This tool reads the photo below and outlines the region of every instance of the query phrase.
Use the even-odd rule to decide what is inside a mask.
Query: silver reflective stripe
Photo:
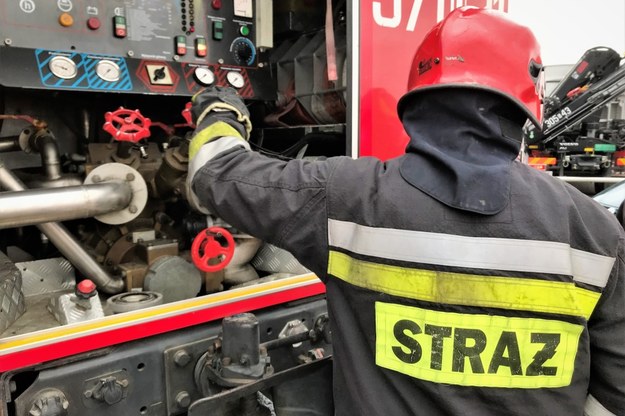
[[[611,412],[604,407],[599,401],[589,394],[586,401],[584,408],[584,416],[617,416]]]
[[[186,182],[187,192],[190,205],[196,210],[206,214],[210,214],[208,210],[202,205],[192,189],[192,181],[196,173],[209,161],[222,152],[237,146],[242,146],[248,150],[250,150],[250,146],[248,142],[243,140],[239,137],[229,136],[225,136],[203,145],[195,156],[189,163],[188,173]]]
[[[229,136],[225,136],[207,143],[202,146],[194,158],[190,161],[190,170],[194,173],[207,162],[212,159],[220,153],[233,147],[242,146],[249,150],[250,150],[250,146],[248,142],[239,137]]]
[[[556,274],[572,276],[575,281],[601,287],[605,287],[615,260],[614,258],[574,249],[564,243],[529,240],[459,236],[455,235],[363,226],[353,223],[330,219],[328,226],[328,236],[330,246],[344,249],[354,253],[394,260],[458,267],[495,270]]]

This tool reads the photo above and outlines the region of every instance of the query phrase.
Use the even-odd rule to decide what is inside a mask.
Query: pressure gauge
[[[50,60],[48,65],[51,72],[57,77],[63,79],[70,79],[74,78],[77,74],[77,70],[76,63],[68,57],[64,56],[57,55]]]
[[[203,67],[197,67],[194,71],[194,76],[196,80],[200,85],[207,86],[212,85],[215,81],[215,76],[213,72],[209,68]]]
[[[121,74],[120,68],[118,64],[110,60],[100,60],[96,65],[96,74],[103,80],[109,82],[114,82],[119,81]]]
[[[245,81],[243,76],[240,72],[236,71],[229,71],[226,76],[228,83],[233,87],[238,89],[242,88],[245,84]]]

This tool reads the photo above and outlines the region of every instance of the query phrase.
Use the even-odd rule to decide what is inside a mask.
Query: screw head
[[[176,402],[180,407],[185,408],[189,407],[191,403],[191,398],[188,392],[184,391],[180,391],[176,396]]]
[[[191,360],[191,356],[184,350],[178,350],[174,355],[174,360],[175,364],[181,367],[188,365]]]

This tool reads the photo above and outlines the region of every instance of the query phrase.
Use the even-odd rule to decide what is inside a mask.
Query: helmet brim
[[[522,111],[537,129],[542,130],[542,126],[534,114],[518,99],[510,95],[504,93],[497,89],[486,86],[482,84],[472,83],[450,83],[446,84],[434,84],[420,87],[406,93],[399,100],[397,106],[397,113],[401,121],[405,109],[411,100],[419,96],[422,92],[445,89],[448,88],[460,88],[470,90],[479,90],[491,92],[505,98],[515,104],[518,109]]]

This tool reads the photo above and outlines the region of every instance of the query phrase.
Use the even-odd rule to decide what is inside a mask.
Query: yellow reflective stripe
[[[511,310],[522,310],[535,312],[554,313],[581,317],[588,319],[592,313],[601,294],[577,287],[571,282],[556,282],[532,279],[477,275],[416,269],[380,264],[354,259],[344,253],[330,251],[328,273],[353,285],[375,291],[397,296],[425,301],[458,305],[499,308]]]
[[[220,137],[230,136],[231,137],[237,137],[243,139],[238,131],[227,123],[226,122],[218,121],[198,132],[191,141],[189,147],[189,157],[193,158],[204,144],[205,144]]]
[[[399,372],[418,379],[434,382],[465,386],[512,388],[556,388],[570,385],[583,326],[560,321],[530,318],[516,318],[488,315],[473,315],[434,311],[408,306],[376,302],[376,364],[381,367]]]

